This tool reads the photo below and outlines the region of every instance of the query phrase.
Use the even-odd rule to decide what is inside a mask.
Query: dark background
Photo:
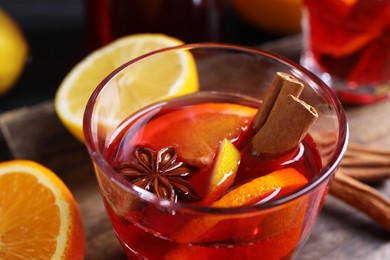
[[[62,80],[66,74],[86,53],[84,19],[83,0],[0,0],[0,7],[10,14],[19,24],[24,33],[29,46],[29,55],[27,63],[21,76],[12,91],[0,98],[0,112],[23,106],[28,106],[42,102],[53,98],[56,90]]]
[[[8,94],[0,98],[0,113],[24,106],[30,106],[44,101],[53,99],[56,91],[62,80],[72,67],[89,53],[86,42],[85,13],[83,0],[0,0],[0,7],[13,17],[22,29],[29,45],[29,57],[23,72],[16,85]],[[228,3],[225,27],[225,37],[223,42],[247,45],[254,45],[280,37],[254,28],[248,25],[235,14]]]

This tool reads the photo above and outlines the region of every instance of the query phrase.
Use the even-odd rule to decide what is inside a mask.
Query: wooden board
[[[0,159],[27,159],[34,160],[48,167],[58,174],[70,188],[78,202],[82,212],[86,236],[86,259],[126,259],[114,235],[105,211],[93,171],[92,166],[85,147],[68,133],[57,117],[52,102],[49,101],[36,106],[23,108],[0,115]],[[390,259],[390,234],[363,214],[353,209],[334,198],[328,196],[320,217],[310,237],[301,250],[298,259],[304,260],[319,259]],[[390,148],[390,119],[388,115],[390,108],[390,100],[370,105],[346,109],[350,127],[350,141],[370,146],[386,147]],[[264,49],[274,51],[294,60],[299,59],[300,43],[300,37],[294,37],[259,46]],[[390,181],[387,181],[375,187],[390,197]]]

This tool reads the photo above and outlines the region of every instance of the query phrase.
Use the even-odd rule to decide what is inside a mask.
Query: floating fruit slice
[[[215,202],[210,206],[215,207],[225,208],[230,207],[237,207],[245,205],[250,205],[281,197],[291,193],[300,188],[308,183],[306,178],[294,168],[285,168],[255,179],[234,189]]]
[[[231,234],[227,234],[226,238],[230,238],[229,242],[235,241],[236,246],[215,248],[210,247],[182,246],[187,248],[180,253],[182,254],[171,255],[171,259],[195,259],[200,255],[206,259],[234,259],[244,255],[246,259],[265,259],[270,260],[289,259],[300,241],[303,229],[308,199],[306,195],[295,200],[285,204],[268,212],[262,216],[255,216],[244,219],[231,219],[229,222],[224,220],[219,222],[216,227],[221,223],[225,222],[225,230],[229,231],[235,228]],[[242,229],[247,227],[252,227],[252,237],[248,237],[242,236]],[[249,235],[249,231],[248,233],[244,235]]]
[[[390,47],[390,40],[385,38],[386,37],[381,37],[367,46],[361,53],[361,57],[351,69],[351,73],[347,76],[349,81],[354,82],[361,84],[375,85],[378,87],[371,90],[376,93],[374,95],[379,95],[388,96],[388,92],[390,87],[387,83],[390,78],[390,69],[385,69],[390,67],[390,52],[386,52]],[[383,57],[382,59],[378,59],[378,57]],[[388,30],[390,35],[390,28],[389,30]],[[380,86],[384,86],[381,88]]]
[[[240,153],[232,143],[228,140],[224,139],[220,146],[219,150],[217,153],[216,161],[211,177],[210,185],[206,197],[201,201],[202,205],[209,205],[222,195],[233,183],[237,172],[240,160]]]
[[[287,168],[276,171],[264,176],[255,179],[234,189],[223,196],[218,200],[210,205],[211,207],[226,208],[237,207],[259,203],[264,201],[278,198],[290,194],[307,184],[308,182],[306,178],[294,168]],[[219,222],[227,218],[219,215],[211,215],[194,219],[181,230],[175,234],[172,238],[177,241],[183,243],[187,243],[196,241],[206,234]],[[259,215],[261,219],[267,216],[265,215]],[[217,230],[213,230],[213,232],[218,232]],[[260,219],[256,218],[256,222]]]
[[[376,39],[378,39],[384,35],[388,24],[388,18],[390,14],[390,6],[387,1],[349,1],[330,0],[328,1],[308,1],[307,5],[313,14],[309,17],[311,26],[311,30],[310,34],[313,50],[317,53],[324,55],[329,55],[336,58],[341,58],[352,54],[360,50],[368,44]],[[321,10],[333,10],[332,17],[325,15]]]
[[[165,260],[182,260],[205,259],[221,260],[230,259],[253,259],[270,260],[291,259],[291,255],[298,244],[301,230],[301,226],[297,225],[291,229],[271,239],[255,241],[254,242],[231,246],[221,246],[217,248],[204,246],[193,245],[189,246],[182,245],[169,252],[164,257]]]
[[[37,163],[29,161],[17,160],[0,163],[0,258],[5,260],[10,259],[83,259],[85,248],[84,235],[81,216],[77,203],[69,190],[65,185],[53,172]]]
[[[256,109],[241,105],[224,103],[204,103],[188,107],[168,113],[148,123],[144,128],[139,131],[140,135],[133,138],[133,143],[146,143],[156,150],[170,146],[176,146],[178,155],[185,161],[197,166],[211,166],[213,158],[222,140],[225,138],[231,141],[236,140],[248,130]]]
[[[146,53],[167,47],[184,44],[181,40],[160,34],[136,34],[123,37],[91,53],[72,69],[64,79],[56,92],[55,101],[55,109],[60,119],[72,134],[80,140],[84,140],[82,125],[84,111],[88,100],[93,91],[104,78],[121,65]],[[156,62],[141,62],[117,82],[117,89],[112,90],[114,94],[118,94],[115,90],[120,92],[121,101],[117,100],[113,105],[123,105],[123,110],[127,113],[131,113],[145,105],[164,97],[192,93],[198,89],[197,73],[193,58],[189,52],[181,51],[159,55]],[[117,118],[111,118],[109,123],[116,124]],[[163,66],[168,63],[176,66]],[[127,91],[122,91],[125,86]],[[130,84],[132,88],[126,87]]]

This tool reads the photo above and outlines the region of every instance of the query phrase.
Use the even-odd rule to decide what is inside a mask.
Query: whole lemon
[[[258,28],[277,34],[291,34],[300,32],[301,28],[302,0],[232,0],[233,7],[237,14],[250,24]]]
[[[2,95],[12,88],[18,78],[23,70],[28,52],[28,45],[26,40],[19,26],[4,10],[0,8],[0,95]]]

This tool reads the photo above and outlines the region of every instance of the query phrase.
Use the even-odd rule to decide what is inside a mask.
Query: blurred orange
[[[232,0],[232,4],[234,9],[243,20],[256,27],[263,30],[278,34],[285,34],[283,35],[298,33],[301,31],[302,0]]]

